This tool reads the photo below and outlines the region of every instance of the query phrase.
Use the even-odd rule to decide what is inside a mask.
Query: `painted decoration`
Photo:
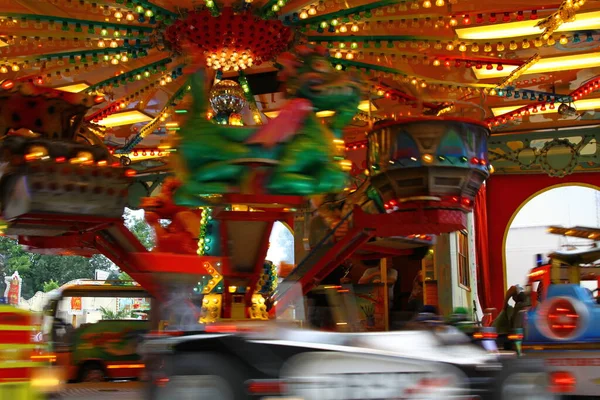
[[[82,312],[82,298],[80,297],[71,297],[71,310],[73,314]]]
[[[295,195],[301,196],[341,191],[348,181],[349,166],[343,155],[342,128],[350,123],[357,110],[361,89],[359,82],[347,74],[332,68],[328,60],[327,49],[301,46],[292,53],[283,54],[278,61],[282,66],[281,77],[291,98],[276,117],[261,127],[241,127],[214,124],[206,120],[206,106],[202,75],[198,73],[192,77],[192,93],[194,100],[194,109],[190,118],[179,132],[181,140],[176,157],[176,173],[184,184],[176,192],[176,204],[201,207],[209,202],[208,196],[232,193],[256,194]],[[335,115],[329,124],[321,123],[316,116],[315,111],[335,110]]]
[[[454,210],[462,212],[471,211],[476,193],[481,185],[490,175],[491,167],[485,150],[489,131],[486,127],[478,122],[452,118],[425,117],[404,120],[375,127],[368,137],[369,143],[368,166],[371,178],[371,184],[382,201],[386,212],[410,210],[426,206],[435,209]]]
[[[143,335],[149,330],[149,324],[147,321],[135,320],[107,320],[83,326],[76,330],[74,341],[73,363],[76,364],[84,360],[95,359],[114,362],[119,361],[135,361],[140,359],[136,349],[143,339]]]
[[[8,304],[18,306],[20,302],[21,297],[22,283],[22,279],[16,270],[11,276],[5,277],[5,281],[6,287],[5,291],[4,296],[7,300]]]
[[[384,319],[385,307],[384,303],[385,289],[383,284],[372,284],[353,285],[353,289],[357,303],[358,315],[358,319],[360,322],[363,329],[370,331],[385,331],[385,321]]]

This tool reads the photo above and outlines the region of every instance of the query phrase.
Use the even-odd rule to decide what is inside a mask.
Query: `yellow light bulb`
[[[306,10],[302,10],[299,16],[301,18],[299,19],[304,19],[308,18],[308,12]]]
[[[121,12],[118,8],[114,14],[114,17],[117,19],[121,19],[123,16],[122,12]]]
[[[317,13],[317,11],[315,7],[313,6],[311,6],[308,11],[308,14],[311,15],[316,15]]]
[[[559,43],[563,45],[569,44],[568,43],[568,38],[564,35],[562,35],[559,40]]]
[[[105,44],[104,39],[103,41],[102,39],[98,41],[97,46],[100,48],[105,48],[106,46],[106,42]]]
[[[440,66],[441,63],[439,59],[434,59],[432,64],[434,65],[432,66]]]
[[[425,8],[431,8],[432,4],[430,0],[425,0],[422,5]]]
[[[501,52],[505,50],[505,46],[502,42],[498,42],[497,45],[497,51]]]
[[[436,6],[441,7],[443,7],[445,5],[445,1],[443,0],[436,0],[436,3],[435,1]]]
[[[354,23],[351,28],[351,31],[354,32],[358,32],[359,30],[359,26],[355,23]]]
[[[18,72],[20,69],[19,65],[17,63],[13,63],[12,67],[11,68],[12,71],[14,72]]]
[[[458,23],[457,19],[453,16],[453,18],[452,16],[449,22],[450,26],[457,26],[458,24]]]
[[[346,25],[342,25],[339,29],[340,32],[342,33],[346,33],[348,29]]]
[[[465,52],[467,51],[467,47],[465,43],[463,42],[461,42],[459,46],[459,51],[461,52]]]

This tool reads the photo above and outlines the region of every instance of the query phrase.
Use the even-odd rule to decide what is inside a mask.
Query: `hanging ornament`
[[[243,90],[237,82],[229,80],[222,80],[215,84],[212,88],[209,94],[209,102],[216,115],[217,122],[228,123],[229,119],[232,114],[238,114],[247,104]]]

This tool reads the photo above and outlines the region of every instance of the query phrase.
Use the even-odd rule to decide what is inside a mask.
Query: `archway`
[[[540,174],[494,175],[487,181],[487,211],[488,233],[489,265],[488,281],[485,287],[489,288],[491,304],[486,304],[487,307],[501,308],[503,301],[506,286],[504,249],[509,227],[516,214],[524,204],[538,194],[556,187],[571,185],[587,186],[596,188],[600,187],[600,173],[580,173],[566,176],[561,179]]]
[[[507,229],[504,248],[505,288],[517,284],[524,286],[527,280],[527,276],[531,268],[535,266],[536,254],[540,254],[545,259],[548,254],[554,251],[591,245],[589,240],[552,234],[547,229],[549,225],[570,227],[575,226],[597,227],[600,215],[598,205],[599,188],[590,185],[574,184],[563,184],[557,186],[549,187],[537,192],[528,199],[515,211]]]

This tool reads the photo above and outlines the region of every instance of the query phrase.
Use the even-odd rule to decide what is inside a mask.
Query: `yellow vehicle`
[[[144,336],[150,329],[149,315],[151,298],[149,294],[137,284],[120,285],[95,281],[82,281],[77,284],[65,286],[57,291],[50,300],[44,311],[44,334],[48,339],[56,359],[55,364],[63,373],[67,381],[99,382],[107,380],[126,379],[136,379],[143,376],[144,365],[137,353],[137,348]]]
[[[34,340],[35,332],[40,329],[33,313],[12,306],[0,304],[0,399],[27,400],[39,399],[46,394],[58,391],[60,386],[60,380],[48,366],[52,360],[45,351],[45,346],[41,343]]]

